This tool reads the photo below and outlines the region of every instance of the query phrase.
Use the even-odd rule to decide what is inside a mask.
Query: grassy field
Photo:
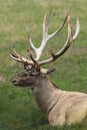
[[[60,25],[64,18],[67,12],[71,12],[73,31],[73,33],[75,29],[76,17],[78,17],[80,21],[80,27],[81,25],[80,33],[77,40],[73,44],[70,49],[66,52],[67,53],[55,62],[44,67],[48,68],[52,68],[53,65],[56,69],[56,71],[51,77],[52,81],[59,87],[64,90],[77,91],[83,92],[87,93],[87,0],[0,0],[0,74],[4,74],[5,82],[0,82],[0,130],[87,130],[87,125],[85,122],[81,124],[77,124],[72,126],[56,127],[52,127],[47,123],[47,119],[43,113],[39,109],[36,104],[31,91],[27,89],[17,88],[12,85],[11,80],[16,74],[21,72],[23,68],[22,65],[12,60],[9,54],[14,48],[21,54],[28,57],[27,51],[26,50],[29,46],[27,39],[28,34],[32,29],[32,37],[33,41],[37,47],[39,46],[41,41],[42,35],[42,26],[43,16],[53,7],[52,16],[50,22],[50,26],[49,33],[51,33]],[[48,51],[51,46],[55,52],[62,47],[65,42],[67,35],[67,25],[61,32],[61,33],[49,42],[47,48],[48,48],[42,58],[50,56]]]

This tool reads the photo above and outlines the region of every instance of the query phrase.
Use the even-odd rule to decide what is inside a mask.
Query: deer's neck
[[[48,113],[55,105],[60,97],[62,93],[62,90],[56,88],[54,84],[50,81],[51,80],[47,78],[43,80],[39,80],[38,84],[37,85],[33,90],[33,94],[40,109],[46,114],[48,114]]]

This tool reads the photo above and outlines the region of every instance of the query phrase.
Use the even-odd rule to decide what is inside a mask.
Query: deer
[[[79,20],[77,17],[76,28],[75,32],[76,33],[72,34],[71,17],[70,13],[67,13],[62,24],[61,25],[56,31],[51,34],[48,34],[49,24],[50,17],[51,15],[51,11],[44,16],[42,27],[43,27],[43,33],[41,45],[37,48],[35,46],[32,41],[31,34],[28,37],[28,41],[30,45],[30,49],[27,49],[29,57],[29,59],[26,58],[22,56],[15,51],[15,49],[10,53],[11,57],[18,62],[22,63],[24,67],[24,71],[23,72],[12,79],[12,83],[16,86],[27,88],[31,89],[34,97],[36,101],[38,106],[43,113],[47,116],[48,121],[51,126],[57,126],[70,125],[78,123],[80,123],[86,119],[87,117],[87,94],[85,93],[73,91],[68,91],[62,90],[58,87],[50,80],[50,76],[49,75],[55,70],[53,69],[46,69],[42,67],[43,65],[51,63],[55,61],[65,53],[71,45],[76,39],[78,35],[80,30],[80,25]],[[40,59],[46,46],[48,41],[58,34],[62,29],[64,26],[66,22],[68,27],[67,35],[67,39],[64,45],[60,50],[55,53],[51,50],[50,53],[51,57],[47,59],[41,60]],[[31,52],[32,50],[35,54],[35,55]]]

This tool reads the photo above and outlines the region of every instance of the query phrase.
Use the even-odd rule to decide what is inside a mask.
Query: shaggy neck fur
[[[62,90],[56,88],[56,86],[54,86],[54,84],[50,81],[48,77],[44,78],[43,80],[41,79],[37,80],[37,84],[34,88],[33,90],[33,94],[38,105],[41,110],[46,114],[48,114],[50,111],[55,105],[57,103],[63,92],[64,91],[60,91]]]

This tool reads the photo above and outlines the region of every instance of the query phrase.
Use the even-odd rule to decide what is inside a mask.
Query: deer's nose
[[[12,83],[15,84],[16,82],[15,78],[14,80],[13,78]]]

